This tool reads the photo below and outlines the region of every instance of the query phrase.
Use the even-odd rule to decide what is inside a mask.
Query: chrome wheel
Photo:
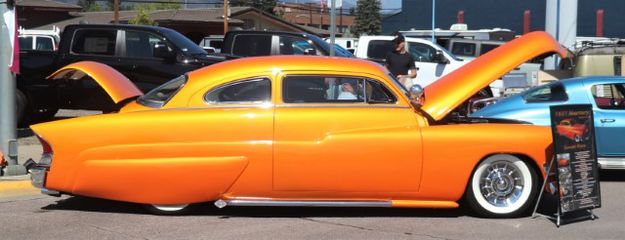
[[[479,183],[482,196],[492,205],[499,207],[506,207],[512,205],[517,202],[523,193],[524,185],[523,177],[521,174],[519,169],[513,164],[507,161],[498,161],[489,166],[480,178],[480,182]]]
[[[527,163],[515,156],[506,154],[496,154],[485,159],[477,166],[467,187],[467,201],[473,209],[481,215],[485,216],[502,217],[516,216],[525,211],[534,199],[536,194],[537,178],[536,174]]]

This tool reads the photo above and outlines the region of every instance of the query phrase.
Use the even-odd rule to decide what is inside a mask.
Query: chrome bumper
[[[57,197],[61,195],[60,192],[54,190],[50,190],[45,188],[45,182],[47,174],[48,169],[44,167],[36,166],[28,170],[29,171],[31,180],[31,184],[35,187],[41,189],[41,193],[44,194],[52,196],[57,196]]]
[[[625,158],[598,158],[598,162],[601,169],[621,169],[619,170],[625,169]]]
[[[31,182],[34,187],[42,189],[45,187],[45,182],[47,171],[47,169],[42,167],[34,167],[29,170],[30,174]]]

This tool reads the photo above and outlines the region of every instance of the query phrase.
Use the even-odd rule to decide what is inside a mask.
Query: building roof
[[[66,3],[49,0],[17,0],[16,2],[16,6],[27,7],[58,8],[62,9],[81,10],[82,8],[83,7],[77,5]]]
[[[150,19],[155,22],[176,21],[182,22],[215,23],[219,23],[223,22],[222,13],[221,9],[213,8],[203,8],[201,9],[191,9],[169,10],[157,10],[149,12]],[[67,25],[83,23],[96,24],[105,24],[113,22],[114,18],[114,11],[103,11],[101,12],[78,12],[72,13],[74,18],[41,26],[35,29],[49,29],[53,26],[56,26],[62,29]],[[119,11],[119,18],[120,22],[126,22],[136,17],[139,11]],[[236,19],[230,19],[229,23],[242,24],[243,21]]]

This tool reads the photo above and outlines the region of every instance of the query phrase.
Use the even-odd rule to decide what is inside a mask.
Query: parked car
[[[273,31],[242,31],[228,31],[224,38],[224,47],[221,52],[224,54],[229,54],[241,57],[280,55],[306,55],[329,56],[331,45],[315,35],[304,33]],[[337,52],[335,56],[344,57],[352,57],[352,55],[347,55]]]
[[[625,55],[625,44],[622,42],[618,42],[605,44],[599,43],[595,44],[591,43],[587,43],[577,50],[575,60],[573,76],[577,77],[592,76],[624,76],[623,67],[624,62],[622,60],[623,55]]]
[[[225,57],[210,56],[196,44],[176,31],[162,27],[129,25],[105,25],[80,24],[68,26],[64,29],[58,51],[37,51],[22,49],[20,56],[20,64],[22,74],[18,75],[16,92],[18,108],[18,118],[22,125],[52,118],[59,108],[72,109],[84,109],[110,111],[118,109],[109,99],[104,90],[90,79],[85,79],[81,81],[47,81],[46,77],[59,68],[68,64],[79,61],[97,61],[108,65],[121,72],[137,85],[142,91],[146,92],[174,77],[189,71],[218,62],[223,61]]]
[[[211,36],[204,37],[202,41],[200,42],[199,46],[201,47],[209,53],[221,53],[221,50],[223,46],[223,40],[224,36],[222,35],[209,35]]]
[[[31,169],[33,184],[47,194],[58,195],[62,193],[148,204],[161,211],[180,211],[192,203],[215,201],[216,206],[345,206],[454,208],[464,195],[469,206],[484,215],[499,217],[517,216],[527,210],[535,200],[551,140],[550,128],[523,124],[481,122],[477,124],[447,121],[446,115],[472,95],[496,79],[497,73],[508,71],[517,63],[547,52],[566,54],[555,40],[545,33],[534,33],[512,42],[506,47],[499,48],[489,59],[478,59],[424,89],[416,86],[407,91],[380,64],[353,58],[333,58],[310,56],[281,56],[246,58],[219,63],[178,77],[144,95],[121,74],[108,66],[93,62],[81,62],[64,67],[51,76],[51,81],[90,75],[106,88],[115,102],[127,102],[120,112],[55,121],[31,126],[45,150],[37,167]],[[501,132],[507,132],[506,141],[500,141]]]
[[[600,167],[604,169],[625,169],[625,78],[619,77],[584,77],[557,81],[531,89],[520,94],[503,99],[472,114],[473,117],[511,119],[529,122],[533,124],[551,126],[549,107],[554,105],[569,104],[592,104],[595,122],[597,152]],[[576,133],[569,133],[573,138]]]

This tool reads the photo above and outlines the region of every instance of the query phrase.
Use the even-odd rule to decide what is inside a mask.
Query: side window
[[[146,32],[136,31],[126,31],[125,35],[126,57],[143,58],[151,58],[154,56],[153,53],[154,45],[158,43],[163,41],[160,37]]]
[[[258,79],[245,80],[223,85],[209,91],[205,96],[205,101],[209,103],[230,103],[253,102],[271,102],[271,81],[266,78],[260,78]]]
[[[397,99],[388,88],[379,82],[374,80],[351,77],[321,76],[286,76],[283,81],[283,99],[285,103],[373,103],[395,103]]]
[[[315,51],[318,56],[319,52],[318,49],[313,45],[311,41],[305,39],[283,36],[279,36],[279,54],[284,55],[306,55],[306,51],[311,49]]]
[[[221,49],[223,45],[223,40],[219,40],[213,39],[214,40],[210,40],[209,45],[209,46],[214,48],[217,49]]]
[[[33,50],[33,37],[31,36],[25,36],[27,37],[20,36],[19,39],[19,45],[21,50]]]
[[[420,43],[410,42],[409,42],[407,48],[408,46],[408,51],[416,61],[421,62],[434,62],[434,57],[436,50],[432,47],[428,45]]]
[[[476,45],[477,44],[473,43],[453,42],[452,48],[451,50],[454,55],[460,56],[475,57],[476,55]]]
[[[483,44],[481,45],[480,56],[498,47],[499,47],[499,45],[493,44]]]
[[[47,51],[53,51],[54,49],[53,39],[50,37],[46,37],[40,36],[36,38],[36,41],[35,46],[36,50]]]
[[[394,103],[398,100],[396,98],[389,89],[379,82],[371,80],[366,80],[366,87],[365,91],[367,98],[367,103]]]
[[[266,56],[271,55],[271,35],[255,35],[244,34],[240,35],[235,35],[232,46],[233,47],[232,52],[234,55],[245,56]]]
[[[592,86],[591,91],[595,102],[598,108],[605,109],[620,109],[625,110],[625,84],[605,84],[601,85],[596,85]]]
[[[543,102],[549,102],[564,101],[569,100],[563,85],[560,83],[556,83],[542,86],[529,91],[523,97],[527,103]]]
[[[367,56],[368,58],[377,59],[385,59],[388,53],[394,50],[394,45],[391,40],[372,40],[371,42],[370,40],[367,50]]]
[[[72,44],[72,52],[78,54],[91,54],[96,55],[115,56],[115,46],[117,34],[117,30],[88,30],[79,30],[75,32],[74,37]]]

